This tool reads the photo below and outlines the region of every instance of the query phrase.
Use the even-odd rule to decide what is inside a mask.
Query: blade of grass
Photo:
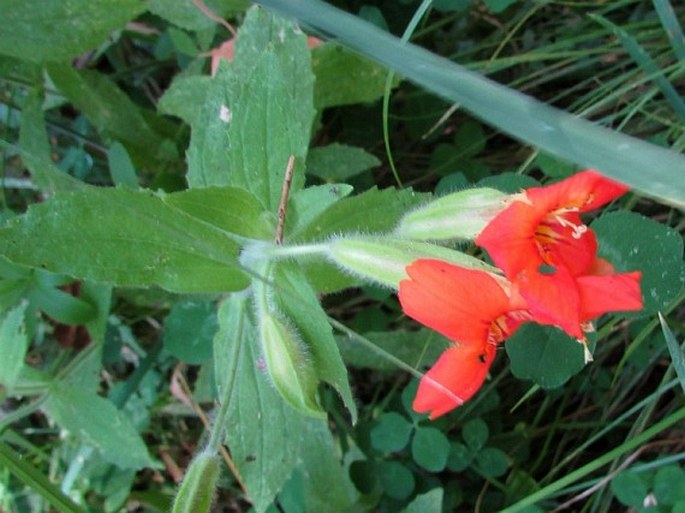
[[[652,77],[653,82],[659,89],[681,119],[685,120],[685,103],[678,93],[649,55],[636,40],[636,39],[620,27],[599,15],[589,14],[591,18],[612,32],[618,39],[622,46],[643,72]]]
[[[685,208],[685,157],[666,149],[599,126],[550,106],[470,71],[450,61],[409,43],[403,43],[395,37],[349,14],[317,0],[302,0],[295,2],[284,0],[259,0],[261,4],[297,19],[330,35],[351,48],[380,63],[385,65],[419,85],[452,102],[458,103],[486,122],[518,139],[537,146],[550,153],[587,167],[596,169],[608,176],[623,182],[653,197]]]
[[[685,393],[685,357],[682,349],[678,343],[673,333],[666,322],[662,314],[658,314],[662,329],[671,357],[674,368],[682,389]]]
[[[515,513],[522,510],[543,500],[574,482],[610,463],[620,456],[639,447],[654,436],[685,419],[685,406],[676,411],[640,434],[574,471],[545,487],[535,492],[514,504],[504,509],[499,513]]]
[[[386,78],[382,106],[382,114],[383,136],[387,158],[395,179],[401,189],[403,185],[396,167],[390,144],[390,139],[388,119],[389,115],[389,106],[390,94],[395,75],[394,71],[390,70]],[[422,4],[418,7],[405,30],[401,39],[403,43],[407,42],[415,30],[419,22],[430,7],[433,0],[423,0]]]
[[[653,0],[654,6],[676,56],[681,62],[685,62],[685,36],[671,4],[668,0]]]
[[[49,481],[41,472],[28,462],[26,461],[7,444],[0,439],[0,465],[5,466],[16,477],[42,497],[61,513],[85,513],[84,509],[74,503],[67,497],[60,492],[59,488]]]

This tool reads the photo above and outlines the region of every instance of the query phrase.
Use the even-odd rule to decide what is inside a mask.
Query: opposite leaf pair
[[[487,251],[504,276],[460,267],[437,260],[422,259],[414,262],[405,269],[410,279],[400,282],[399,299],[406,314],[458,343],[445,351],[421,381],[414,404],[415,410],[435,418],[462,404],[474,395],[483,383],[496,354],[496,347],[514,333],[522,323],[530,321],[556,326],[585,344],[584,333],[593,330],[590,321],[607,312],[641,310],[642,300],[639,283],[641,272],[617,273],[609,262],[597,257],[596,235],[581,221],[580,214],[596,209],[627,192],[627,188],[588,169],[552,186],[532,188],[512,197],[507,206],[492,219],[476,238],[476,243]],[[586,348],[586,361],[592,358]]]

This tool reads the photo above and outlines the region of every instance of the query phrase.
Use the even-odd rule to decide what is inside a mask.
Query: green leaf
[[[346,470],[341,464],[342,457],[339,453],[338,443],[334,438],[326,422],[312,419],[308,419],[301,434],[306,441],[301,447],[299,471],[302,473],[304,485],[304,507],[302,511],[320,512],[330,511],[332,504],[340,511],[351,511],[358,495],[353,486]]]
[[[586,168],[592,168],[656,198],[681,206],[685,205],[685,156],[647,142],[604,128],[577,116],[544,104],[519,92],[506,87],[422,48],[405,42],[355,17],[319,0],[301,0],[297,2],[282,0],[260,0],[263,6],[276,9],[339,40],[351,48],[392,69],[400,75],[452,102],[457,103],[487,123],[520,140]]]
[[[226,231],[245,237],[259,239],[272,239],[275,233],[275,218],[264,210],[254,195],[245,190],[233,187],[208,187],[200,189],[191,189],[162,196],[162,200],[165,204],[175,207],[192,216]]]
[[[370,433],[371,441],[372,446],[383,454],[387,454],[402,450],[409,442],[413,427],[406,417],[395,412],[388,412],[382,414],[376,421]]]
[[[225,232],[165,204],[160,197],[147,191],[102,188],[57,195],[50,201],[32,206],[26,214],[13,219],[0,230],[0,252],[14,262],[87,279],[120,285],[141,286],[157,285],[175,292],[201,292],[239,290],[247,285],[247,279],[237,266],[238,245],[226,236]]]
[[[485,0],[486,4],[492,12],[496,14],[502,12],[510,6],[514,4],[518,0]]]
[[[319,186],[311,186],[297,192],[290,197],[288,205],[288,212],[286,226],[286,237],[297,237],[298,232],[305,227],[330,206],[339,200],[349,195],[354,190],[352,186],[344,184],[327,184]]]
[[[123,186],[137,189],[139,184],[134,166],[124,146],[115,141],[110,147],[107,156],[111,176],[114,184],[118,186]]]
[[[110,0],[46,0],[41,2],[40,6],[19,0],[0,0],[0,10],[3,14],[3,29],[0,33],[0,53],[14,56],[31,61],[64,60],[78,55],[99,45],[113,31],[124,27],[127,22],[135,18],[145,10],[146,3],[139,0],[118,0],[114,3]]]
[[[237,39],[233,73],[242,79],[240,83],[234,83],[229,106],[233,116],[227,128],[231,144],[229,155],[231,166],[231,183],[254,193],[268,211],[276,212],[280,200],[288,156],[295,155],[296,163],[290,191],[300,190],[304,183],[304,167],[314,114],[313,99],[313,76],[311,71],[310,54],[304,34],[290,22],[280,19],[260,8],[253,8],[249,12]]]
[[[367,170],[380,165],[380,161],[373,155],[360,148],[337,143],[312,149],[309,153],[306,164],[306,173],[326,181],[335,182],[342,182]]]
[[[377,465],[377,472],[380,484],[388,496],[394,499],[403,500],[409,497],[413,493],[415,486],[415,478],[410,470],[398,462],[394,461],[384,461]]]
[[[526,323],[509,338],[506,343],[506,350],[511,362],[512,373],[518,378],[532,380],[543,388],[550,389],[559,387],[584,367],[584,352],[582,344],[567,335],[557,328],[530,323]]]
[[[611,480],[611,490],[618,501],[625,506],[631,506],[638,507],[642,505],[644,500],[647,496],[648,492],[647,486],[639,474],[631,471],[622,471]]]
[[[685,264],[682,259],[683,251],[683,239],[676,230],[635,213],[623,211],[604,214],[590,225],[596,233],[599,246],[598,255],[607,260],[620,272],[641,271],[643,276],[640,282],[645,308],[637,315],[649,315],[665,308],[678,296],[685,282]]]
[[[377,346],[408,364],[415,367],[426,364],[431,364],[436,361],[442,352],[449,347],[450,341],[432,330],[423,328],[418,331],[397,331],[372,332],[364,333],[364,337],[370,340]],[[397,371],[396,365],[348,337],[338,337],[338,345],[345,361],[348,365],[358,368],[364,368],[385,371]]]
[[[109,462],[123,468],[139,469],[154,464],[142,439],[127,416],[109,401],[83,388],[54,382],[44,408],[49,416],[64,429],[70,432],[85,443],[97,449],[103,458]]]
[[[443,510],[443,497],[444,493],[442,487],[436,487],[428,492],[418,495],[403,511],[403,513],[441,513]]]
[[[341,396],[355,423],[357,418],[356,405],[350,389],[347,373],[338,349],[326,314],[320,304],[315,291],[311,287],[300,269],[293,266],[279,266],[274,276],[276,285],[273,291],[276,301],[281,310],[287,314],[298,329],[308,348],[319,379],[332,385]]]
[[[106,76],[93,70],[77,70],[68,65],[54,63],[47,66],[48,73],[57,87],[78,110],[82,112],[102,135],[116,140],[123,144],[137,167],[156,167],[160,161],[176,160],[178,156],[173,142],[164,138],[152,129],[139,109],[119,87]]]
[[[392,229],[402,215],[409,209],[418,204],[426,198],[425,194],[416,193],[406,189],[402,190],[388,189],[380,190],[373,188],[359,195],[346,198],[335,203],[314,220],[293,239],[300,241],[317,240],[323,240],[333,235],[350,232],[361,232],[368,234],[383,232]]]
[[[218,454],[213,454],[209,452],[203,452],[194,458],[188,468],[175,498],[171,513],[209,513],[214,498],[216,485],[220,473],[222,461]]]
[[[22,110],[19,143],[21,150],[21,157],[31,174],[33,182],[44,192],[49,192],[74,190],[84,187],[83,183],[62,171],[55,165],[51,158],[51,148],[48,138],[40,99],[37,94],[31,93]]]
[[[0,389],[4,388],[11,391],[24,365],[24,359],[28,350],[29,340],[26,333],[24,323],[24,314],[27,304],[23,303],[6,313],[0,322],[0,353],[2,357],[0,360]]]
[[[218,87],[217,80],[221,79],[207,76],[185,76],[181,75],[176,77],[160,99],[157,106],[159,113],[173,115],[181,118],[193,127],[193,136],[203,140],[205,133],[201,130],[204,126],[205,106],[212,91]],[[225,135],[225,130],[217,131],[213,134],[221,141],[221,136]],[[225,152],[225,145],[215,149]],[[213,114],[217,115],[221,112],[214,110]],[[203,106],[198,109],[198,105]]]
[[[535,163],[542,171],[546,176],[553,178],[566,178],[572,175],[576,169],[574,165],[564,160],[540,151],[535,160]]]
[[[659,468],[654,477],[653,490],[655,496],[658,504],[669,505],[673,505],[680,501],[685,501],[685,471],[678,465],[672,464]]]
[[[184,299],[174,305],[165,321],[164,328],[164,346],[175,357],[189,364],[199,364],[211,358],[213,352],[212,347],[213,339],[218,329],[218,325],[215,302],[211,301],[194,299]]]
[[[214,341],[216,373],[219,396],[225,399],[228,392],[230,403],[225,427],[227,443],[240,474],[247,487],[250,498],[257,512],[261,513],[265,511],[297,465],[302,445],[306,441],[301,437],[308,419],[287,404],[270,381],[258,345],[254,343],[258,338],[258,331],[250,311],[251,299],[248,294],[231,294],[219,308],[219,321],[220,329]]]
[[[471,451],[478,452],[484,447],[489,437],[489,430],[487,425],[480,417],[467,422],[463,427],[462,432],[462,436],[468,447]]]
[[[476,453],[464,445],[458,442],[452,442],[450,446],[450,450],[448,454],[447,467],[450,470],[454,472],[459,472],[463,471],[469,467],[474,459]]]
[[[304,166],[314,112],[312,103],[313,85],[309,52],[304,34],[290,23],[280,19],[261,9],[254,8],[249,10],[236,42],[234,62],[230,65],[220,65],[216,76],[212,80],[190,79],[183,82],[163,105],[164,109],[180,113],[191,123],[192,136],[188,154],[188,181],[191,187],[204,187],[212,185],[232,185],[252,192],[267,211],[276,214],[289,155],[295,155],[295,170],[291,187],[293,192],[301,189],[304,183]],[[191,98],[195,105],[202,104],[199,114],[193,114],[179,104],[182,98]]]
[[[476,457],[476,462],[478,467],[485,476],[497,478],[503,476],[506,472],[509,466],[509,464],[506,453],[497,448],[491,447],[485,447],[483,450],[479,451]]]
[[[454,151],[458,160],[473,158],[484,150],[486,145],[486,139],[482,127],[479,123],[469,120],[460,125],[454,137]]]
[[[445,468],[450,450],[450,443],[446,436],[439,429],[432,427],[418,427],[414,435],[411,448],[413,460],[421,467],[431,472],[440,472]]]
[[[332,44],[325,44],[312,49],[312,66],[315,77],[314,102],[316,109],[320,111],[328,107],[371,102],[381,97],[384,93],[387,70],[383,67],[369,60],[338,45]]]
[[[94,319],[96,312],[95,308],[86,301],[54,287],[39,286],[32,289],[29,295],[29,299],[41,310],[55,320],[64,324],[79,325],[84,324]]]

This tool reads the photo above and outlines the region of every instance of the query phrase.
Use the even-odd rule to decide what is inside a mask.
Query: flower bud
[[[332,241],[329,245],[328,258],[348,272],[393,288],[397,289],[401,280],[408,278],[405,267],[415,260],[422,258],[428,258],[437,259],[469,268],[493,271],[494,269],[480,260],[461,252],[427,243],[391,238],[360,238],[356,239],[343,238]]]
[[[221,461],[218,455],[207,451],[198,455],[191,463],[187,470],[174,501],[172,513],[209,513],[213,501],[215,488],[219,475]]]
[[[476,188],[455,192],[439,198],[403,216],[395,230],[394,234],[400,237],[417,240],[431,240],[474,239],[495,215],[505,207],[510,196],[497,190],[488,188]]]
[[[309,358],[304,344],[299,337],[294,327],[273,312],[263,312],[260,321],[260,328],[263,351],[268,372],[275,386],[283,398],[296,409],[308,415],[318,417],[325,416],[323,411],[318,403],[317,396],[318,378],[312,363]]]

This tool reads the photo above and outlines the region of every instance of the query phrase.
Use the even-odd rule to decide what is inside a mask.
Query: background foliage
[[[212,511],[545,511],[549,510],[610,511],[623,507],[669,512],[684,510],[683,430],[685,378],[683,354],[683,227],[685,142],[683,6],[666,0],[574,3],[513,0],[334,1],[353,18],[318,1],[264,1],[282,15],[237,0],[47,1],[38,9],[28,1],[0,0],[0,146],[2,157],[0,253],[0,511],[169,511],[185,469],[200,469],[178,496],[202,496],[210,474],[219,481]],[[621,271],[642,270],[645,310],[637,315],[602,317],[593,338],[595,362],[584,367],[581,347],[554,328],[524,327],[507,344],[482,392],[466,405],[434,423],[410,410],[418,375],[434,362],[448,341],[404,318],[393,291],[345,272],[322,256],[331,241],[390,234],[403,214],[433,197],[477,185],[509,192],[568,176],[590,165],[637,188],[592,221],[603,255]],[[394,240],[387,254],[477,254],[466,243],[426,246]],[[295,157],[283,246],[273,244],[285,169],[290,155]],[[238,29],[231,62],[222,59],[212,77],[209,65]],[[219,469],[205,448],[226,446]],[[303,33],[336,41],[315,46]]]

